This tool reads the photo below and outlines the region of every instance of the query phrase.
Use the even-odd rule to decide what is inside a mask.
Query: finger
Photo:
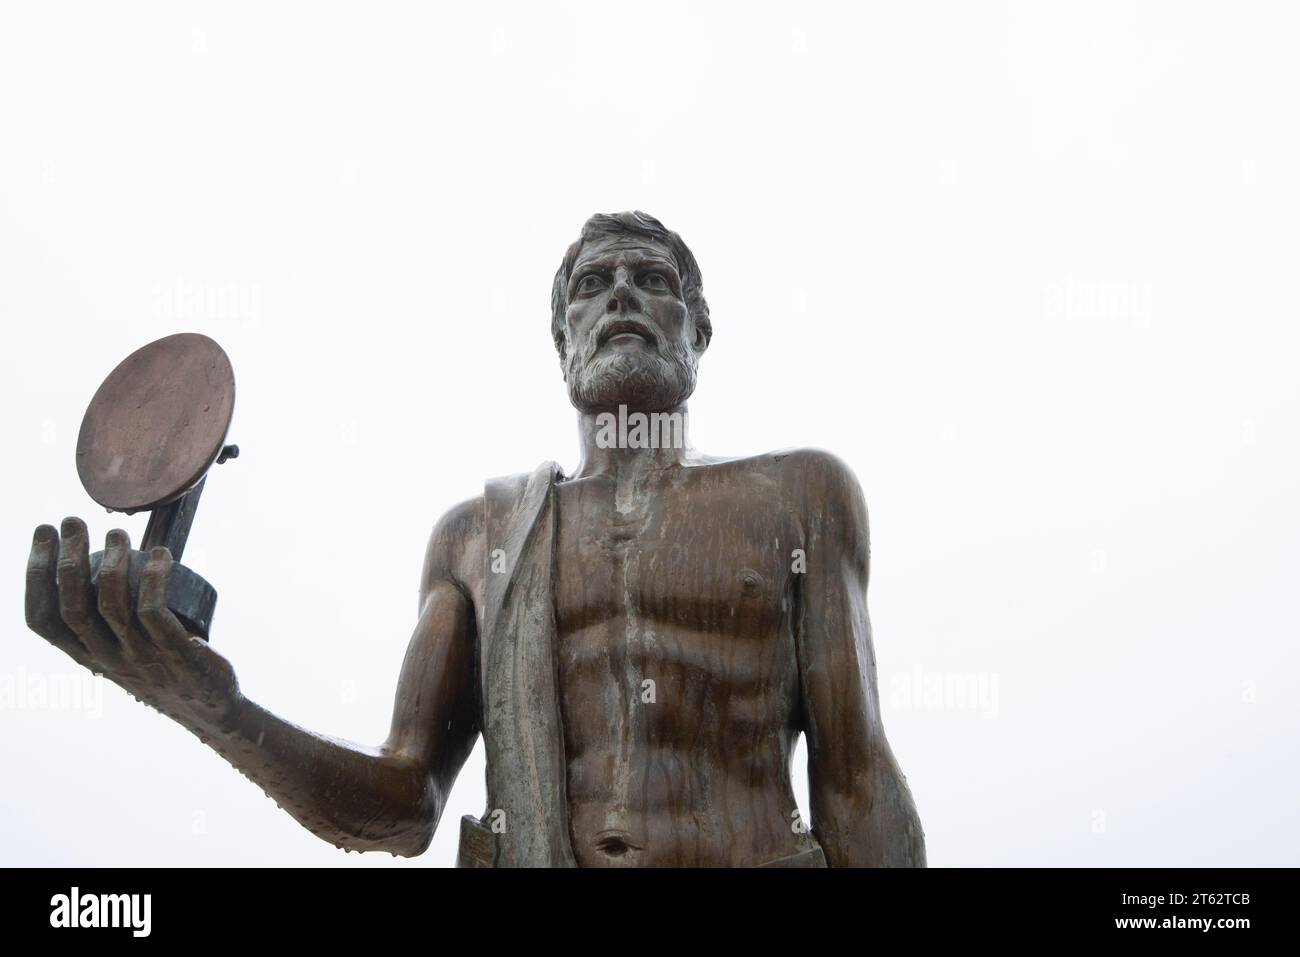
[[[135,637],[135,630],[132,626],[129,577],[130,557],[130,541],[126,531],[115,529],[108,533],[104,555],[97,584],[99,614],[112,631],[125,651],[129,651]]]
[[[61,618],[56,574],[59,539],[57,531],[51,525],[41,525],[35,530],[27,567],[25,598],[25,614],[27,626],[78,661],[84,660],[86,652],[74,635],[66,626]]]
[[[58,586],[61,617],[93,657],[102,663],[111,661],[116,653],[117,642],[98,614],[90,580],[88,538],[85,524],[79,518],[68,518],[63,521],[58,566]]]
[[[166,604],[167,586],[173,561],[170,552],[166,547],[159,546],[152,549],[141,576],[137,615],[144,629],[160,653],[172,656],[190,665],[202,663],[197,650],[192,644],[188,631]]]

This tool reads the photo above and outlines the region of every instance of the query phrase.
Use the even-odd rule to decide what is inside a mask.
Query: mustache
[[[598,349],[617,334],[630,333],[639,335],[654,347],[656,351],[660,351],[662,345],[659,333],[650,323],[625,315],[619,316],[615,315],[602,319],[593,330],[591,338],[591,351]]]

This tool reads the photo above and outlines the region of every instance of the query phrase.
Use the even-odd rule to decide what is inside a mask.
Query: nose
[[[607,303],[607,311],[611,313],[618,312],[621,308],[625,311],[639,311],[640,305],[634,294],[628,275],[625,271],[620,269],[615,278],[615,282],[611,290],[610,297]]]

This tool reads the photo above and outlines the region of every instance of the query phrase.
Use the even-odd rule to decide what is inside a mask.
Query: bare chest
[[[788,760],[796,717],[798,672],[793,636],[795,582],[789,553],[799,545],[798,523],[773,500],[748,487],[671,486],[621,500],[614,488],[595,484],[561,488],[555,581],[559,672],[573,832],[583,861],[604,861],[610,840],[637,862],[729,859],[734,850],[726,836],[743,830],[763,847],[742,852],[761,860],[781,855],[790,836],[784,809],[789,805]],[[771,814],[771,826],[753,820],[753,806],[782,808]]]
[[[645,630],[760,641],[777,633],[791,611],[792,554],[799,545],[799,531],[793,518],[772,502],[766,502],[746,490],[670,488],[623,494],[610,486],[593,485],[562,488],[559,504],[556,592],[557,629],[561,637],[593,630]]]

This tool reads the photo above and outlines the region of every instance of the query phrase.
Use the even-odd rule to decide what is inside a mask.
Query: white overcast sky
[[[312,730],[372,745],[386,736],[396,676],[413,623],[423,546],[433,521],[491,476],[576,459],[575,429],[548,334],[550,279],[587,215],[640,207],[682,234],[700,259],[716,331],[691,411],[696,444],[715,455],[812,445],[833,450],[859,474],[873,518],[872,612],[887,733],[917,799],[933,865],[1300,865],[1296,577],[1300,545],[1297,319],[1300,10],[1286,3],[676,4],[0,3],[0,425],[5,439],[0,589],[0,864],[445,866],[453,862],[458,816],[484,809],[482,746],[467,763],[430,851],[414,861],[342,853],[312,836],[189,734],[108,686],[76,707],[42,707],[30,696],[76,668],[21,624],[21,578],[33,526],[79,513],[97,538],[122,523],[138,541],[145,524],[97,509],[77,482],[73,450],[83,409],[106,372],[140,344],[177,331],[204,331],[229,351],[239,384],[232,438],[244,453],[209,478],[185,560],[220,589],[213,636],[253,699]],[[983,692],[971,700],[941,693],[965,681]]]

